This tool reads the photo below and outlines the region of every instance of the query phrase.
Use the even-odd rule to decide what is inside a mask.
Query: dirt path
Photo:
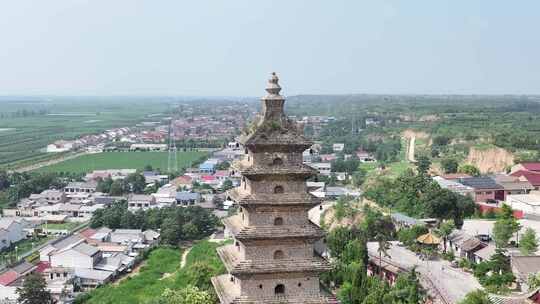
[[[416,162],[415,157],[415,140],[416,138],[414,134],[408,139],[407,156],[407,160],[410,162]]]
[[[81,153],[70,154],[63,157],[53,159],[40,162],[31,165],[18,168],[14,170],[13,171],[21,173],[38,169],[42,167],[48,166],[62,162],[67,160],[76,158],[83,155],[88,154],[88,152],[79,152]]]
[[[180,268],[182,268],[186,265],[187,257],[192,248],[193,247],[190,247],[188,248],[184,251],[182,255],[181,260]]]

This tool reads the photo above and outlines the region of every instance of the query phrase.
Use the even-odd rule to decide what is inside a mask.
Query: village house
[[[23,260],[10,268],[7,269],[0,274],[0,286],[7,286],[18,287],[22,286],[23,281],[25,277],[31,274],[36,270],[37,266]]]
[[[167,145],[165,144],[132,144],[130,147],[130,151],[166,151],[167,149]]]
[[[523,217],[533,219],[540,220],[540,194],[519,194],[517,195],[508,195],[506,202],[513,210],[518,210],[523,212]]]
[[[200,203],[201,199],[201,195],[198,193],[191,192],[185,191],[180,191],[182,192],[177,192],[175,197],[177,205],[182,206],[191,206]]]
[[[518,177],[501,174],[499,174],[494,177],[496,183],[503,187],[503,191],[497,191],[495,197],[496,200],[505,201],[508,195],[523,194],[528,194],[532,190],[534,190],[534,186],[524,177]]]
[[[525,163],[520,163],[515,165],[511,167],[510,172],[511,174],[520,171],[524,171],[535,172],[540,173],[540,162],[527,162]]]
[[[318,170],[319,174],[323,175],[328,176],[331,174],[331,164],[329,163],[324,163],[318,162],[320,163],[312,163],[308,165],[317,170]]]
[[[469,196],[473,197],[474,193],[474,189],[472,187],[466,186],[462,184],[450,179],[446,179],[440,176],[436,176],[432,179],[443,189],[447,189],[451,191],[465,196]]]
[[[447,250],[452,250],[457,257],[465,258],[473,262],[477,262],[474,253],[482,249],[488,245],[477,238],[477,237],[469,235],[463,231],[459,230],[455,230],[447,237],[446,244]]]
[[[95,247],[82,242],[72,247],[68,247],[55,252],[50,258],[51,267],[58,267],[81,268],[93,269],[94,265],[102,258],[102,253]]]
[[[65,187],[64,188],[64,192],[69,193],[77,193],[79,192],[92,193],[96,192],[97,182],[93,181],[88,181],[90,182],[71,182]]]
[[[139,209],[147,210],[148,209],[153,208],[157,208],[156,200],[154,196],[150,195],[136,194],[134,194],[129,197],[128,202],[128,209],[131,211],[135,211]]]
[[[198,168],[201,173],[213,174],[215,172],[216,168],[220,161],[218,159],[212,158],[211,158],[200,164]]]
[[[106,170],[95,170],[90,173],[86,174],[85,178],[83,178],[87,181],[98,181],[99,179],[103,180],[109,178],[113,180],[120,180],[126,178],[128,175],[136,173],[137,169],[108,169]]]
[[[426,223],[422,221],[408,216],[401,213],[392,213],[391,216],[392,221],[398,230],[404,228],[409,228],[415,226],[424,226],[427,224]]]
[[[170,184],[176,186],[177,189],[180,188],[190,189],[192,186],[193,179],[191,176],[185,175],[181,175],[171,181],[170,180]]]
[[[534,188],[534,190],[540,190],[540,172],[536,171],[523,170],[520,170],[513,172],[509,175],[516,177],[522,177],[526,179]]]
[[[11,244],[18,242],[26,238],[27,233],[24,229],[30,226],[28,222],[22,218],[18,217],[0,217],[0,249],[6,248],[11,246]]]
[[[40,198],[45,200],[46,202],[50,204],[61,203],[65,202],[67,200],[67,196],[66,193],[60,190],[50,189],[46,190],[45,190],[39,194]]]
[[[51,144],[47,145],[46,150],[47,153],[55,153],[66,152],[72,150],[74,147],[74,142],[71,141],[59,140]]]
[[[168,175],[163,175],[158,173],[160,172],[148,171],[144,171],[143,174],[145,181],[146,184],[155,184],[153,183],[163,184],[167,183],[169,179]]]
[[[337,153],[342,152],[343,152],[345,145],[344,143],[336,143],[332,145],[332,150]]]
[[[516,281],[524,292],[529,290],[528,282],[530,275],[535,275],[540,272],[540,256],[535,255],[531,256],[525,256],[511,255],[510,259],[512,272],[516,278]]]
[[[482,177],[477,177],[463,178],[459,179],[459,183],[469,187],[473,188],[473,198],[475,202],[485,202],[490,200],[494,200],[498,197],[504,197],[504,189],[501,185],[497,184],[495,180],[488,176],[480,176]]]
[[[360,160],[358,161],[365,163],[374,162],[376,161],[375,157],[368,152],[362,150],[358,150],[356,153],[356,157]]]

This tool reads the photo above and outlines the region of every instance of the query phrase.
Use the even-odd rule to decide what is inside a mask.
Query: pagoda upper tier
[[[301,152],[312,146],[312,142],[303,136],[303,127],[298,124],[287,117],[284,112],[284,105],[285,99],[280,94],[281,88],[278,83],[278,77],[274,72],[269,81],[266,89],[267,95],[261,98],[262,102],[262,114],[257,116],[250,126],[243,133],[239,139],[240,143],[253,152],[263,151],[288,152],[294,151]]]
[[[249,226],[245,225],[240,215],[235,215],[223,220],[224,224],[234,236],[238,240],[246,241],[251,240],[285,239],[292,239],[299,238],[305,240],[316,240],[322,238],[324,235],[324,231],[314,224],[309,221],[302,225],[289,225],[271,226],[267,225],[253,226]]]

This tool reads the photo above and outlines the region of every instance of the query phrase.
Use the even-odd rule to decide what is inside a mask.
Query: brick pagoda
[[[320,288],[319,273],[330,269],[329,263],[314,253],[314,243],[324,236],[323,231],[308,220],[308,210],[321,203],[307,192],[306,180],[318,172],[302,163],[302,153],[313,144],[304,137],[302,128],[288,118],[284,112],[284,98],[279,94],[281,89],[278,83],[278,77],[273,73],[268,83],[267,95],[262,98],[262,112],[248,129],[240,136],[240,143],[245,147],[245,155],[243,159],[233,164],[233,169],[242,175],[241,186],[230,191],[229,196],[241,206],[239,213],[223,221],[227,230],[233,237],[233,244],[218,248],[218,253],[229,273],[211,279],[221,304],[244,303],[336,303],[335,299],[326,295]]]

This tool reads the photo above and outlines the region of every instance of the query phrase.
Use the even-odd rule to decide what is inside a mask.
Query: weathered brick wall
[[[276,164],[279,163],[278,158],[281,160],[281,166],[298,166],[302,164],[303,160],[301,153],[290,153],[272,152],[268,152],[254,153],[250,152],[249,155],[250,159],[259,166],[268,166],[269,168],[276,167]]]
[[[282,296],[290,296],[299,297],[317,294],[320,292],[319,287],[319,277],[306,275],[302,277],[297,277],[277,275],[274,276],[268,275],[266,277],[256,278],[255,277],[248,280],[237,280],[237,284],[242,288],[242,295],[245,295],[256,298],[275,297],[275,289],[278,284],[283,284],[285,287],[285,292]]]
[[[279,250],[283,252],[283,259],[308,259],[313,257],[313,244],[302,242],[297,243],[286,243],[282,244],[271,243],[255,245],[246,246],[243,244],[239,243],[240,258],[250,260],[261,260],[274,261],[274,253]]]
[[[275,221],[278,217],[282,218],[284,226],[291,225],[306,225],[309,220],[307,212],[302,210],[289,210],[291,211],[277,209],[271,210],[261,210],[258,207],[257,211],[248,211],[250,212],[243,211],[242,213],[244,220],[244,224],[247,226],[273,226]]]

